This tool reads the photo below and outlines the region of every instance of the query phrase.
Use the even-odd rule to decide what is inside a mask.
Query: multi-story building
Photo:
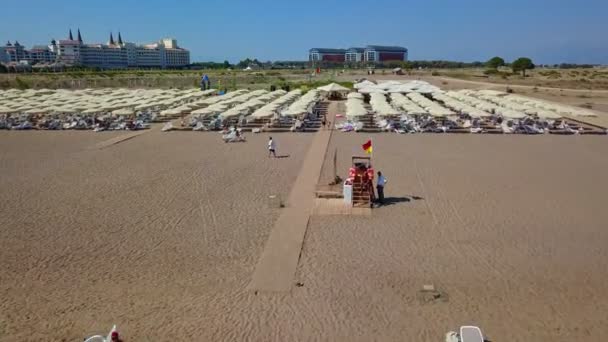
[[[9,40],[3,49],[5,54],[4,60],[5,58],[9,62],[18,62],[26,60],[27,54],[24,46],[17,41],[13,45]]]
[[[25,49],[25,47],[16,41],[12,45],[10,41],[4,46],[0,46],[0,62],[7,63],[25,63],[29,64],[44,63],[53,63],[56,59],[56,52],[49,46],[38,45],[29,50]]]
[[[353,47],[346,50],[342,49],[312,48],[309,52],[309,61],[312,63],[320,63],[327,62],[340,63],[344,62],[349,63],[356,63],[365,62],[374,64],[392,61],[407,61],[408,55],[408,49],[403,47],[393,46],[384,46],[370,45],[364,48]]]
[[[51,63],[55,62],[56,58],[56,53],[52,51],[52,49],[48,46],[40,45],[36,45],[28,51],[28,60],[31,64],[44,63]]]
[[[316,48],[314,48],[309,50],[309,61],[313,63],[318,62],[341,63],[345,62],[345,58],[346,50],[344,49],[317,48]]]
[[[379,63],[393,61],[407,61],[408,56],[408,52],[407,48],[395,46],[381,46],[371,45],[366,47],[364,53],[364,57],[366,62],[375,63]]]
[[[60,55],[60,59],[68,64],[81,65],[91,67],[109,68],[150,67],[167,68],[182,67],[190,64],[190,54],[188,50],[179,47],[176,40],[170,38],[162,39],[157,43],[145,45],[137,45],[133,43],[124,42],[120,33],[118,35],[118,41],[114,41],[113,35],[110,33],[110,41],[106,44],[83,44],[79,31],[78,40],[72,40],[60,41],[59,51],[64,55]],[[75,41],[79,43],[77,48],[74,48]]]
[[[27,50],[16,41],[14,45],[9,42],[6,46],[0,48],[0,61],[9,62],[18,62],[25,61],[31,64],[59,62],[69,66],[75,66],[96,67],[106,69],[141,67],[162,68],[173,68],[187,66],[190,62],[190,54],[188,50],[179,47],[176,40],[171,38],[162,39],[157,43],[145,45],[137,45],[133,43],[124,42],[119,32],[117,42],[111,33],[108,44],[85,44],[79,30],[75,40],[70,29],[68,39],[57,41],[53,40],[49,46],[34,46],[32,50]]]
[[[346,52],[345,57],[345,61],[349,63],[358,63],[363,61],[365,48],[361,48],[353,47],[354,48],[349,48]]]
[[[9,61],[9,56],[5,46],[0,46],[0,63],[8,63]]]

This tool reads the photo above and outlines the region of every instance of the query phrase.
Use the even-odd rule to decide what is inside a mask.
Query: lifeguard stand
[[[352,207],[373,207],[373,202],[375,198],[373,188],[374,171],[371,164],[371,157],[360,157],[352,156],[352,165],[349,171],[349,178],[346,182],[352,182]]]

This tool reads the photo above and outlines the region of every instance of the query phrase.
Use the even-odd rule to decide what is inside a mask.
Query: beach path
[[[248,289],[254,291],[263,291],[276,292],[289,291],[292,287],[294,278],[313,205],[313,195],[315,191],[331,135],[331,130],[321,129],[316,133],[303,164],[287,200],[286,207],[282,211],[271,232],[261,256],[255,269]],[[338,110],[339,102],[331,102],[328,108],[327,119],[331,122],[335,122],[335,116]]]

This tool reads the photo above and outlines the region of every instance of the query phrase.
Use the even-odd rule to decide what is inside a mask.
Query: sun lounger
[[[459,333],[453,332],[447,332],[445,340],[447,342],[485,342],[481,331],[478,327],[474,326],[461,326]]]
[[[246,141],[244,136],[242,135],[237,135],[237,131],[236,130],[232,130],[228,133],[223,135],[222,138],[223,139],[225,143],[241,142],[245,142]]]
[[[193,131],[203,131],[207,130],[207,129],[202,122],[198,121],[200,122],[197,122],[195,126],[193,127]]]
[[[461,342],[484,342],[484,339],[481,331],[478,327],[474,326],[462,326],[460,329],[460,336]]]
[[[534,125],[523,125],[522,128],[522,132],[526,134],[540,134],[544,133],[544,130],[541,128],[539,128]]]
[[[171,122],[167,122],[162,128],[161,131],[164,132],[170,131],[174,128],[172,123]]]
[[[500,126],[504,134],[511,134],[515,132],[515,128],[513,127],[508,126],[507,122],[505,121],[503,121]]]
[[[117,331],[116,325],[114,325],[112,329],[108,334],[106,337],[105,337],[101,335],[95,335],[84,339],[84,342],[111,342],[112,340],[112,332],[113,334],[116,330]]]
[[[28,121],[25,121],[17,125],[12,127],[13,130],[28,130],[33,128],[33,127],[32,123]]]

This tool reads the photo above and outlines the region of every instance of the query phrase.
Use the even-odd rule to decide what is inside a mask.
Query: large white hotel
[[[68,39],[58,41],[53,40],[49,46],[37,46],[31,50],[27,50],[17,42],[13,45],[9,42],[4,47],[0,47],[0,53],[5,55],[0,57],[0,61],[39,63],[52,63],[56,62],[71,66],[96,67],[106,69],[137,68],[177,68],[190,65],[190,54],[188,50],[179,47],[176,40],[171,38],[164,38],[156,43],[141,45],[123,41],[120,32],[116,41],[111,33],[108,44],[85,44],[79,30],[75,40],[70,29]]]

